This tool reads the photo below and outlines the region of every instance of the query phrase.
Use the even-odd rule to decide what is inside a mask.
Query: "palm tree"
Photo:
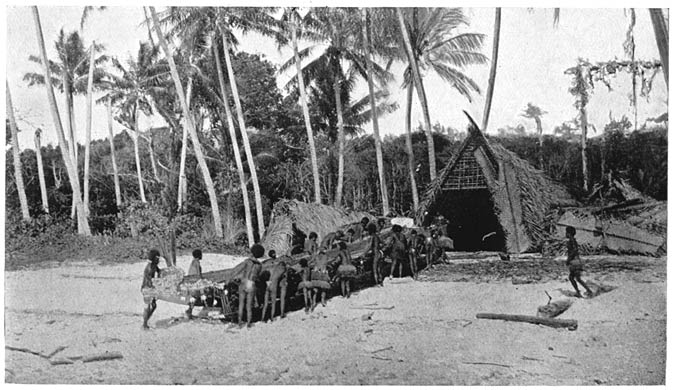
[[[380,186],[380,192],[382,200],[383,215],[389,215],[389,204],[387,187],[384,172],[384,167],[377,115],[374,89],[373,84],[373,66],[371,57],[373,52],[369,30],[369,17],[367,8],[361,8],[362,24],[362,30],[367,70],[367,78],[371,108],[376,156]]]
[[[583,185],[584,191],[588,192],[590,179],[589,176],[587,150],[587,134],[588,124],[586,108],[589,98],[588,89],[589,91],[588,76],[584,71],[585,67],[581,65],[583,60],[579,59],[577,66],[569,69],[565,72],[572,75],[572,84],[569,91],[575,98],[575,106],[579,111],[579,120],[581,131],[581,145],[582,163]]]
[[[87,236],[91,235],[89,224],[83,206],[75,162],[71,157],[63,128],[61,122],[53,90],[51,71],[51,64],[48,60],[42,30],[39,14],[37,6],[33,6],[32,10],[36,29],[37,41],[41,56],[41,62],[44,72],[43,78],[46,89],[49,102],[50,110],[62,152],[61,154],[64,161],[71,186],[73,190],[73,197],[78,210],[77,214],[78,224],[78,233]]]
[[[320,8],[313,10],[313,17],[318,27],[318,32],[322,37],[321,45],[313,45],[303,50],[299,54],[300,59],[306,57],[313,51],[319,48],[323,48],[323,52],[303,67],[303,77],[308,80],[313,80],[317,74],[328,69],[331,73],[337,123],[338,153],[338,173],[334,204],[339,207],[342,202],[344,179],[345,125],[345,119],[343,109],[342,84],[346,78],[343,64],[348,64],[360,74],[363,78],[367,80],[366,61],[361,49],[357,43],[357,38],[361,35],[360,26],[353,21],[358,17],[357,10],[340,8]],[[387,80],[387,72],[376,64],[373,64],[373,75],[380,81]],[[295,58],[291,58],[279,68],[282,73],[295,64]],[[296,82],[297,75],[291,79],[290,83]]]
[[[112,64],[121,76],[110,75],[109,92],[106,98],[117,107],[119,114],[114,118],[128,129],[133,142],[140,198],[143,203],[147,202],[145,194],[140,158],[139,138],[141,130],[139,126],[140,112],[148,116],[153,114],[151,93],[153,89],[161,88],[166,74],[165,69],[158,65],[159,48],[150,46],[147,42],[141,42],[135,59],[127,61],[126,67],[116,59],[112,58]]]
[[[219,208],[213,182],[207,165],[204,156],[191,113],[187,105],[186,99],[171,49],[166,41],[159,25],[159,21],[154,7],[149,7],[151,14],[155,31],[158,37],[159,42],[169,63],[171,74],[185,117],[185,123],[189,130],[196,157],[201,170],[211,205],[212,215],[214,222],[216,235],[223,238],[223,231]]]
[[[659,52],[667,88],[668,88],[668,76],[669,70],[668,66],[669,60],[668,56],[669,54],[669,49],[668,24],[665,19],[662,9],[656,8],[650,8],[649,10],[651,19]]]
[[[526,118],[534,120],[536,124],[539,143],[539,167],[542,171],[544,169],[543,146],[543,130],[542,126],[541,117],[548,113],[532,103],[528,103],[526,108],[521,115]]]
[[[30,217],[23,179],[22,167],[20,157],[20,151],[18,141],[18,131],[14,116],[14,114],[8,82],[6,82],[6,103],[7,117],[9,122],[12,139],[12,149],[14,168],[15,181],[19,198],[23,221],[30,221]]]
[[[87,93],[90,73],[93,85],[99,85],[106,74],[105,70],[100,66],[108,60],[106,55],[94,56],[104,49],[103,45],[92,43],[93,53],[85,48],[81,35],[77,31],[67,34],[61,29],[55,45],[58,54],[59,62],[49,62],[50,71],[60,77],[51,79],[53,85],[55,85],[64,93],[66,110],[67,110],[66,121],[68,133],[69,149],[79,178],[78,149],[75,134],[75,117],[73,99],[74,94]],[[24,80],[28,82],[29,86],[46,84],[43,74],[32,72],[24,74]],[[30,55],[29,60],[41,64],[42,59],[38,56]],[[73,199],[73,205],[71,215],[74,219],[75,204]],[[90,70],[91,57],[93,59],[94,70]],[[85,203],[85,212],[88,207]]]
[[[421,71],[427,69],[434,72],[445,81],[451,84],[454,89],[470,101],[472,92],[480,92],[480,88],[473,80],[462,73],[462,68],[474,64],[485,64],[488,58],[478,51],[485,37],[483,34],[469,33],[455,34],[456,29],[463,25],[468,25],[468,20],[460,8],[420,8],[404,9],[396,8],[400,28],[404,43],[405,51],[400,57],[407,59],[408,64],[404,76],[404,86],[413,82],[421,104],[425,123],[428,148],[430,171],[430,179],[434,180],[437,174],[431,122]],[[410,99],[413,94],[409,93]]]
[[[40,187],[43,210],[46,214],[50,213],[49,209],[47,189],[46,188],[46,183],[44,175],[44,170],[42,157],[41,144],[41,133],[42,131],[39,127],[35,132],[34,143],[35,143],[37,163],[38,169],[38,175]]]
[[[112,105],[112,100],[108,98],[106,101],[108,131],[111,155],[112,165],[113,170],[114,182],[116,205],[119,211],[121,210],[122,204],[121,192],[119,178],[118,169],[116,161],[115,152],[114,141],[113,128]]]
[[[490,69],[486,94],[485,104],[483,117],[482,128],[483,131],[487,131],[487,127],[490,113],[495,83],[498,58],[501,23],[501,8],[495,8],[495,17],[493,39],[493,45]]]
[[[305,89],[304,80],[301,76],[302,72],[302,67],[301,60],[298,49],[298,33],[302,34],[301,26],[303,25],[303,21],[308,22],[310,18],[311,12],[306,14],[307,19],[302,18],[297,7],[289,7],[285,9],[282,20],[286,22],[291,31],[291,39],[296,67],[296,72],[301,105],[303,112],[303,116],[307,133],[311,159],[315,200],[316,203],[321,203],[321,196],[319,174],[314,134],[312,129],[309,110],[307,102],[307,94]]]

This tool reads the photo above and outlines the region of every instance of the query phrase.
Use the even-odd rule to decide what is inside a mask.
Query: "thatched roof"
[[[576,203],[566,189],[549,178],[540,170],[533,167],[526,161],[497,143],[490,142],[478,128],[470,117],[469,135],[463,142],[458,151],[429,186],[416,213],[416,222],[421,225],[427,223],[428,213],[436,203],[443,202],[443,195],[455,191],[461,191],[485,188],[489,190],[494,203],[494,211],[505,233],[507,250],[514,252],[521,252],[539,245],[549,236],[548,228],[552,221],[552,207],[557,206],[574,206]]]
[[[274,205],[271,220],[262,243],[266,250],[274,249],[279,255],[287,253],[291,249],[292,227],[292,222],[308,236],[311,231],[316,232],[319,237],[319,241],[327,234],[335,231],[345,225],[360,221],[364,216],[372,220],[376,217],[364,212],[349,212],[343,209],[315,203],[306,203],[295,200],[281,200]]]

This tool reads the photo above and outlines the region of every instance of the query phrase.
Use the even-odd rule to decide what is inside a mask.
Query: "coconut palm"
[[[379,131],[373,82],[373,60],[372,62],[373,49],[371,43],[369,12],[367,8],[361,8],[361,14],[362,34],[367,70],[367,78],[372,117],[373,130],[379,181],[380,183],[380,193],[382,201],[383,215],[389,215],[389,204],[387,187],[384,172],[384,164],[382,154],[382,148]]]
[[[334,97],[337,120],[338,158],[338,175],[334,202],[336,206],[340,206],[342,202],[344,178],[345,126],[342,97],[343,92],[341,86],[346,77],[345,65],[349,66],[366,80],[367,78],[367,67],[365,57],[358,41],[361,34],[360,24],[354,22],[359,20],[358,10],[339,8],[321,8],[313,10],[313,18],[317,21],[318,31],[322,38],[322,42],[308,47],[298,54],[301,59],[307,57],[315,50],[324,50],[303,67],[303,77],[307,80],[314,80],[316,75],[328,69],[332,76],[332,88]],[[373,75],[381,82],[387,80],[387,72],[377,64],[373,64]],[[291,58],[280,67],[280,73],[295,65],[295,58]],[[289,84],[297,83],[297,75],[290,80]]]
[[[46,187],[46,183],[44,173],[44,168],[42,156],[41,141],[41,133],[42,131],[39,127],[35,132],[34,142],[36,150],[36,155],[38,171],[38,175],[40,187],[43,210],[46,214],[50,213],[49,209],[48,196]]]
[[[303,116],[307,133],[310,152],[310,157],[312,168],[315,202],[321,204],[321,195],[318,165],[314,135],[312,128],[307,100],[307,94],[305,88],[304,78],[300,76],[302,73],[302,67],[301,60],[298,48],[298,35],[303,35],[302,27],[312,24],[311,13],[307,12],[304,18],[301,16],[297,7],[288,7],[284,9],[282,20],[290,31],[296,69],[296,74],[298,82],[298,88],[300,95],[300,101],[303,112]]]
[[[159,42],[169,63],[171,74],[180,102],[184,115],[186,124],[190,133],[192,143],[195,151],[195,155],[201,170],[211,205],[212,216],[214,221],[215,232],[218,237],[223,237],[223,231],[219,208],[214,185],[207,165],[193,120],[191,113],[188,107],[185,95],[174,59],[172,51],[164,37],[159,24],[159,19],[154,7],[149,7],[153,22],[153,26],[158,37]]]
[[[113,172],[115,193],[116,205],[119,211],[121,209],[122,205],[121,191],[120,186],[118,169],[115,155],[115,151],[113,129],[112,101],[111,99],[110,99],[106,99],[107,122],[108,132]]]
[[[668,66],[669,60],[669,49],[668,24],[664,16],[662,9],[656,8],[650,8],[649,10],[652,23],[659,52],[667,88],[668,88],[668,76],[669,70]]]
[[[543,170],[544,169],[543,154],[543,129],[541,119],[541,117],[548,113],[532,103],[528,103],[526,108],[521,115],[523,117],[534,120],[536,124],[539,143],[539,168]]]
[[[482,125],[482,130],[486,132],[489,119],[496,76],[496,72],[498,59],[501,22],[501,8],[495,8],[495,17],[493,37],[493,45],[491,61],[487,87],[486,92],[485,104]]]
[[[399,54],[399,58],[406,60],[408,65],[404,73],[404,86],[408,87],[408,111],[411,106],[412,92],[411,88],[415,88],[421,105],[425,124],[431,181],[435,179],[437,173],[431,121],[423,81],[423,71],[433,71],[459,93],[470,101],[472,92],[479,93],[481,88],[461,71],[464,67],[475,64],[485,64],[488,58],[479,52],[484,38],[484,34],[468,33],[457,34],[456,30],[463,25],[468,25],[468,19],[460,8],[397,8],[396,11],[405,49]],[[411,126],[408,122],[406,129]],[[407,114],[408,120],[411,114]]]
[[[69,150],[71,154],[71,158],[75,163],[76,172],[79,172],[78,161],[78,149],[75,134],[75,117],[73,99],[74,95],[87,93],[90,78],[93,86],[100,84],[107,73],[102,66],[109,58],[104,55],[96,55],[104,49],[103,45],[92,43],[90,49],[85,48],[83,39],[77,31],[66,34],[62,28],[55,44],[58,56],[58,62],[50,61],[50,71],[56,76],[51,81],[64,95],[67,115],[65,115],[68,133]],[[30,72],[24,75],[24,80],[28,82],[29,86],[46,84],[44,75],[40,73]],[[32,55],[28,57],[32,62],[41,63],[42,59],[38,56]],[[71,216],[74,217],[75,205],[74,201]],[[90,70],[92,58],[94,67]],[[89,206],[84,203],[86,212]]]
[[[114,117],[118,122],[127,128],[133,141],[137,175],[139,186],[139,193],[142,203],[148,202],[145,195],[143,178],[140,161],[139,137],[141,130],[139,126],[140,114],[153,115],[151,92],[153,89],[162,88],[162,84],[167,76],[165,68],[159,65],[159,49],[150,45],[146,42],[141,42],[135,59],[129,59],[126,66],[114,57],[111,62],[119,75],[110,75],[109,91],[105,99],[110,101],[119,113]]]
[[[255,161],[250,146],[246,126],[231,59],[230,51],[234,49],[238,43],[233,32],[236,28],[243,32],[256,31],[265,35],[277,35],[272,26],[277,26],[277,22],[268,13],[272,10],[268,8],[236,7],[171,7],[163,22],[170,25],[169,36],[180,36],[182,41],[193,35],[210,36],[211,42],[215,36],[219,37],[222,44],[228,78],[237,116],[237,120],[251,176],[253,186],[259,237],[263,236],[265,230],[261,196]]]
[[[14,111],[8,82],[6,82],[6,105],[7,117],[10,125],[12,150],[14,169],[15,181],[19,198],[22,215],[22,218],[26,221],[30,221],[30,217],[23,179],[22,167],[20,157],[20,152],[18,140],[18,131],[14,116]]]
[[[81,196],[75,160],[71,159],[71,155],[62,125],[53,89],[52,81],[51,68],[52,63],[50,63],[47,56],[39,13],[37,6],[33,6],[32,10],[36,32],[38,46],[40,50],[40,58],[44,73],[42,76],[47,93],[50,110],[62,152],[61,153],[73,191],[73,196],[76,207],[77,207],[78,233],[87,236],[91,235],[89,224],[85,213]]]

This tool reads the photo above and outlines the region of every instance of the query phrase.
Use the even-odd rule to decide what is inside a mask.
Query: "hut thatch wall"
[[[292,222],[307,235],[311,232],[316,232],[319,237],[319,242],[327,234],[335,231],[345,225],[360,221],[364,216],[372,220],[376,217],[364,212],[350,212],[340,208],[314,203],[306,203],[295,200],[281,200],[274,205],[270,222],[262,242],[266,250],[274,249],[279,255],[288,253],[291,248],[291,241],[293,233],[292,228]]]
[[[451,214],[459,214],[461,209],[472,208],[466,213],[474,213],[476,218],[483,218],[486,224],[493,224],[503,237],[504,249],[510,252],[521,252],[538,248],[549,236],[555,225],[556,213],[555,206],[573,206],[577,204],[563,186],[555,183],[543,173],[499,144],[489,142],[471,119],[467,138],[458,151],[440,173],[436,180],[430,184],[416,213],[416,222],[421,225],[428,224],[432,213],[440,209]],[[489,197],[489,200],[477,201],[478,197]]]

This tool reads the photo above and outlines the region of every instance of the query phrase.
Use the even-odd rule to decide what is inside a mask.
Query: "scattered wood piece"
[[[65,365],[74,364],[74,361],[71,360],[66,358],[59,358],[51,360],[50,359],[50,364],[54,366],[59,365]]]
[[[469,321],[461,326],[464,328],[468,326],[468,325],[472,324],[472,321]]]
[[[371,358],[375,359],[388,361],[392,361],[394,359],[389,358],[385,358],[374,355],[375,356],[371,356]]]
[[[372,333],[375,331],[372,329],[368,329],[363,332],[366,334]]]
[[[22,352],[31,354],[48,359],[47,355],[45,355],[39,352],[33,351],[29,349],[21,347],[17,347],[7,346],[6,344],[5,349],[12,351],[21,352]]]
[[[462,362],[463,364],[482,365],[490,365],[503,367],[507,368],[511,368],[511,366],[509,365],[501,364],[497,363],[485,362]]]
[[[568,357],[560,355],[552,355],[553,357],[567,359]]]
[[[521,359],[524,360],[538,361],[542,361],[541,359],[529,357],[527,356],[522,356]]]
[[[391,310],[395,308],[395,306],[388,306],[386,307],[350,307],[350,309],[365,310]]]
[[[376,350],[370,352],[371,354],[375,354],[381,352],[394,349],[393,348],[393,346],[390,346]]]
[[[570,307],[572,306],[572,301],[568,299],[553,301],[552,303],[549,298],[549,302],[545,305],[539,306],[537,310],[537,317],[548,318],[554,318],[566,311]]]
[[[60,346],[57,348],[52,352],[44,356],[47,358],[50,359],[55,355],[60,352],[66,349],[68,347],[64,346]]]
[[[547,326],[555,328],[566,328],[569,330],[576,330],[578,326],[578,321],[571,319],[545,318],[525,315],[502,314],[494,313],[478,313],[475,318],[484,319],[492,319],[519,322],[523,322]]]
[[[109,352],[105,351],[107,352],[97,354],[93,354],[84,356],[79,359],[84,363],[102,361],[121,359],[124,358],[122,354],[118,352]]]

